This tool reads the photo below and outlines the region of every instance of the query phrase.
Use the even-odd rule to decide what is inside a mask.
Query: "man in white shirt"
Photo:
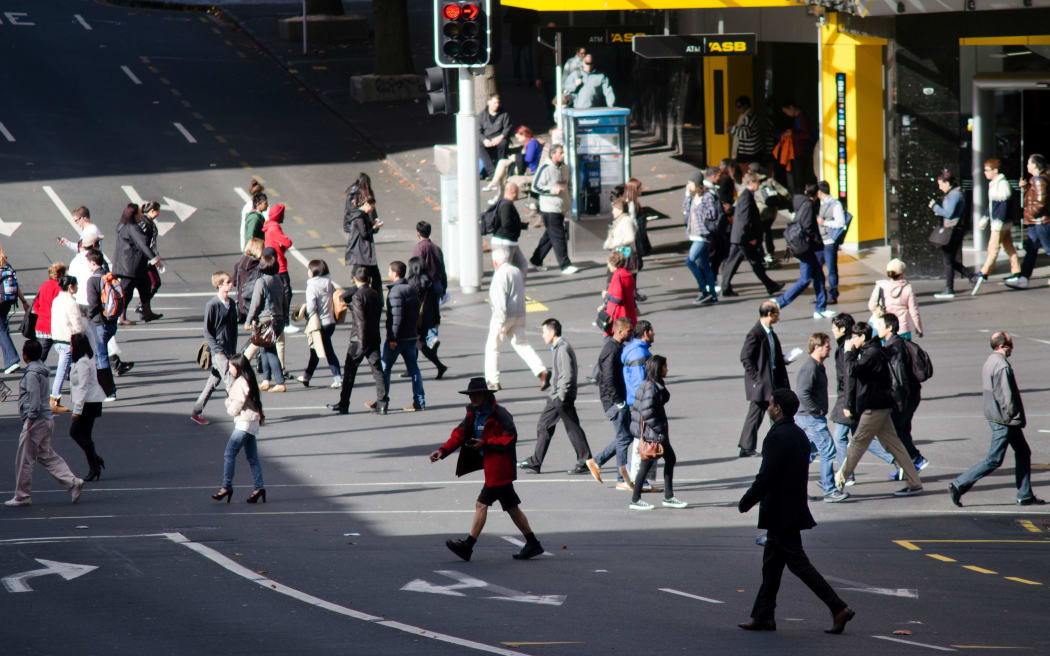
[[[817,220],[824,246],[823,250],[816,253],[817,258],[820,263],[827,266],[827,305],[837,304],[839,292],[838,285],[838,265],[837,261],[838,245],[835,237],[840,229],[845,229],[846,225],[845,211],[840,201],[836,198],[830,195],[830,187],[827,181],[822,180],[817,184],[820,204]]]
[[[508,261],[509,255],[507,249],[495,247],[491,250],[494,269],[489,291],[491,311],[490,329],[485,349],[484,365],[486,381],[490,390],[501,389],[498,362],[499,350],[508,336],[515,351],[525,362],[534,375],[540,378],[545,388],[549,373],[532,347],[528,344],[525,333],[525,294],[522,272]]]

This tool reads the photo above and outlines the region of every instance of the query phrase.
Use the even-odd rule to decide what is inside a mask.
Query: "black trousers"
[[[289,274],[286,272],[278,273],[278,277],[283,283],[285,307],[284,318],[284,326],[290,325],[291,304],[292,292],[292,285]]]
[[[975,275],[973,270],[959,262],[958,257],[959,251],[963,238],[963,232],[957,229],[953,231],[951,240],[948,245],[942,247],[942,258],[944,267],[945,285],[945,291],[954,291],[954,275],[957,271],[962,277],[972,281]]]
[[[757,450],[757,436],[762,421],[768,408],[768,401],[751,401],[745,419],[738,445],[740,449],[753,451]]]
[[[728,256],[730,249],[730,245],[727,237],[721,234],[717,234],[709,239],[709,243],[711,244],[710,257],[711,270],[717,278],[720,268],[723,264]]]
[[[564,214],[556,213],[541,213],[542,219],[545,226],[545,230],[530,259],[531,264],[537,267],[541,266],[545,257],[553,247],[559,266],[562,270],[571,265],[567,251],[567,238]]]
[[[773,293],[777,291],[777,283],[770,279],[766,273],[761,252],[758,245],[744,244],[733,244],[730,249],[728,257],[722,265],[722,278],[721,285],[723,292],[731,287],[731,281],[742,261],[746,258],[756,276],[765,287],[768,293]]]
[[[495,167],[495,163],[507,157],[508,139],[504,138],[500,143],[492,147],[486,147],[481,144],[481,140],[479,138],[479,155],[482,161],[484,177],[489,177],[493,175]]]
[[[426,331],[422,330],[416,340],[418,352],[422,353],[424,357],[438,368],[443,366],[437,354],[437,347],[431,349],[427,344],[427,340],[425,335]]]
[[[101,403],[85,403],[84,411],[71,423],[69,435],[81,447],[85,454],[89,468],[95,467],[98,460],[98,456],[92,438],[93,427],[96,417],[101,415]]]
[[[799,530],[789,530],[777,531],[769,530],[763,553],[762,584],[756,597],[751,615],[755,620],[773,620],[777,597],[783,572],[785,566],[813,591],[828,607],[833,615],[839,612],[847,606],[811,563],[803,549]]]
[[[664,439],[663,446],[664,452],[662,457],[664,461],[664,499],[670,499],[674,497],[673,486],[673,473],[676,462],[676,455],[668,439]],[[639,500],[647,477],[651,469],[656,464],[656,459],[642,459],[639,464],[639,468],[634,483],[632,501],[635,502]]]
[[[139,299],[144,314],[151,314],[150,302],[151,298],[150,290],[151,286],[148,275],[144,272],[140,275],[133,277],[118,277],[124,304],[120,318],[127,319],[127,312],[131,304],[134,291],[137,290],[139,295]]]
[[[913,442],[912,433],[912,420],[919,404],[917,401],[910,404],[903,411],[899,412],[894,409],[891,412],[891,420],[897,434],[913,462],[921,458],[921,454]]]
[[[344,364],[342,388],[340,394],[339,406],[343,409],[349,409],[349,402],[357,371],[362,361],[367,361],[372,373],[376,388],[377,402],[386,399],[387,394],[385,380],[382,369],[381,356],[380,350],[376,349],[366,352],[361,350],[357,342],[351,342],[347,352]]]
[[[537,427],[537,441],[534,454],[530,459],[532,465],[541,466],[559,421],[563,422],[570,441],[576,453],[578,465],[584,465],[592,456],[585,434],[580,425],[579,417],[575,408],[575,398],[569,398],[563,401],[550,397],[538,420]]]

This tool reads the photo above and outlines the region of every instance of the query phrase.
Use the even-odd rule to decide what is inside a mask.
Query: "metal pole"
[[[302,4],[303,10],[302,30],[303,42],[302,51],[305,56],[307,53],[307,5],[306,0],[303,0]]]
[[[823,85],[823,60],[822,56],[823,42],[822,28],[824,23],[824,17],[819,17],[816,24],[817,30],[817,61],[818,73],[817,78],[818,112],[822,119],[819,123],[818,151],[819,161],[819,169],[818,181],[825,178],[824,172],[825,164],[825,137],[827,130],[823,120],[825,115],[824,108]]]
[[[469,67],[458,68],[460,106],[456,118],[457,142],[457,181],[459,220],[460,268],[459,275],[461,291],[467,295],[478,291],[481,278],[481,261],[479,213],[480,199],[478,161],[479,143],[478,122],[474,107],[474,79]]]
[[[564,107],[563,102],[564,95],[563,82],[562,33],[560,32],[555,33],[554,48],[555,75],[556,89],[556,104],[555,117],[556,125],[560,128],[564,129],[563,122],[563,111]]]

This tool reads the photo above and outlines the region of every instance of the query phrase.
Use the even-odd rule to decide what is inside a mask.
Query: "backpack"
[[[933,376],[933,365],[928,353],[915,343],[909,340],[904,340],[904,343],[910,357],[912,373],[916,380],[921,383],[926,381]]]
[[[494,234],[498,223],[498,212],[503,198],[499,198],[496,202],[491,205],[480,215],[481,235]]]
[[[9,266],[5,266],[0,272],[0,291],[0,301],[5,302],[13,301],[18,298],[19,286],[15,271]]]
[[[784,234],[784,238],[792,254],[797,258],[807,255],[812,249],[812,245],[804,232],[800,223],[796,221],[793,221],[785,227]]]
[[[829,237],[834,240],[835,245],[842,245],[851,224],[853,216],[849,211],[844,211],[845,222],[843,228],[833,229],[829,231]]]
[[[100,287],[101,317],[106,321],[115,321],[122,315],[124,304],[124,300],[121,287],[116,278],[112,273],[107,273],[101,276]]]

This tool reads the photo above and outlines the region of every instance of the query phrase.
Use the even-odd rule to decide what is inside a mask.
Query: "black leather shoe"
[[[847,623],[855,617],[855,611],[848,607],[847,607],[833,615],[833,626],[825,631],[825,633],[832,634],[841,634],[843,631]]]
[[[958,507],[962,507],[961,499],[962,493],[958,487],[955,483],[951,483],[948,488],[949,493],[952,503]]]
[[[735,290],[731,289],[723,289],[721,293],[721,297],[736,297],[740,295]]]
[[[517,467],[524,470],[532,473],[539,474],[540,472],[540,466],[533,464],[530,460],[526,459],[518,462]]]
[[[1025,499],[1018,499],[1017,502],[1018,505],[1026,506],[1031,505],[1045,505],[1046,501],[1037,497],[1033,496]]]
[[[457,555],[460,558],[465,561],[469,561],[472,554],[472,547],[467,544],[464,540],[454,539],[448,539],[446,543],[447,548]]]
[[[566,472],[566,473],[570,475],[588,474],[591,472],[586,465],[579,464],[574,467]]]
[[[776,625],[774,620],[763,620],[755,619],[750,622],[738,624],[739,628],[750,631],[776,631]]]
[[[328,409],[334,412],[341,414],[348,414],[348,408],[344,407],[337,403],[327,404]]]
[[[439,364],[437,368],[437,373],[435,377],[436,380],[441,380],[448,369],[448,366],[443,364]]]
[[[738,457],[742,458],[751,457],[756,457],[759,455],[758,452],[752,449],[740,449]]]
[[[513,554],[512,557],[517,560],[526,560],[542,554],[545,551],[538,541],[533,542],[526,542],[518,553]]]

